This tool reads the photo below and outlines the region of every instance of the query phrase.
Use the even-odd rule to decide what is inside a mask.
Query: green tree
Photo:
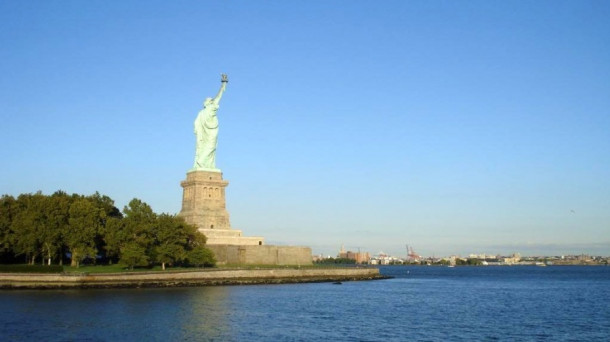
[[[200,233],[194,225],[187,224],[183,218],[172,215],[162,214],[157,217],[157,223],[154,230],[155,246],[153,255],[156,262],[160,263],[163,270],[167,264],[172,265],[175,263],[187,261],[189,264],[210,266],[215,264],[213,253],[209,249],[205,248],[206,239],[204,235]]]
[[[50,265],[55,259],[62,263],[65,252],[71,252],[71,265],[78,267],[83,260],[89,257],[95,258],[100,251],[111,261],[117,261],[126,265],[132,269],[136,266],[145,266],[158,262],[164,270],[167,265],[183,263],[210,266],[216,264],[212,250],[205,248],[206,238],[192,225],[186,223],[182,218],[167,214],[156,215],[147,204],[138,199],[133,199],[123,210],[124,215],[115,207],[112,199],[97,192],[93,195],[87,196],[76,194],[68,195],[62,191],[58,191],[48,197],[39,192],[32,194],[22,194],[16,199],[7,195],[0,197],[0,255],[4,260],[23,255],[28,263],[33,264],[42,254],[42,262]]]
[[[122,247],[120,251],[120,262],[131,267],[136,266],[144,266],[142,260],[150,261],[153,253],[154,241],[154,229],[157,217],[149,205],[134,197],[123,210],[124,216],[122,229],[119,234],[117,239]],[[142,253],[141,257],[135,258],[135,253]],[[134,260],[138,260],[134,264]]]
[[[105,214],[105,218],[107,219],[112,217],[117,218],[122,218],[123,216],[120,210],[114,205],[114,201],[109,197],[105,195],[101,195],[98,191],[96,193],[87,197],[96,207],[102,210]]]
[[[59,264],[63,264],[62,251],[64,234],[68,230],[69,224],[69,213],[71,202],[71,198],[64,191],[57,191],[47,199],[45,209],[45,218],[46,222],[45,227],[40,233],[39,237],[40,239],[43,257],[47,257],[47,264],[51,265],[53,259],[59,257]]]
[[[172,265],[172,264],[186,259],[186,250],[188,243],[188,232],[185,228],[185,224],[183,220],[178,219],[174,216],[166,214],[162,214],[157,217],[157,221],[154,227],[153,232],[155,238],[154,257],[154,261],[161,263],[162,269],[165,270],[166,263]]]
[[[99,234],[96,237],[95,243],[97,250],[105,254],[104,252],[107,252],[106,243],[106,239],[103,237],[106,233],[106,227],[109,221],[116,221],[116,219],[121,219],[123,216],[119,209],[114,205],[114,201],[109,197],[105,195],[101,195],[98,191],[95,194],[85,197],[93,203],[95,207],[102,211],[104,213],[104,217],[102,220]]]
[[[124,248],[127,241],[126,236],[124,221],[123,219],[115,217],[110,217],[106,219],[106,224],[103,231],[104,249],[107,257],[110,263],[115,262],[119,260],[121,254],[121,250]]]
[[[482,265],[482,261],[480,259],[476,258],[470,258],[468,259],[467,260],[467,265],[476,265],[474,266]]]
[[[28,263],[33,265],[41,250],[40,232],[44,231],[46,220],[44,216],[46,201],[45,196],[38,192],[35,194],[22,194],[17,199],[17,212],[11,224],[11,233],[10,242],[15,255],[24,255]]]
[[[68,231],[65,237],[65,242],[71,253],[71,266],[79,267],[81,261],[88,257],[95,257],[97,252],[95,245],[95,240],[99,230],[105,217],[105,213],[94,205],[91,201],[85,198],[81,198],[74,201],[71,205],[69,211],[69,220]]]
[[[205,247],[201,246],[197,246],[188,251],[187,256],[187,260],[190,265],[202,267],[210,267],[215,265],[216,261],[215,257],[212,251]]]
[[[187,261],[189,265],[204,267],[210,267],[215,266],[216,260],[213,252],[205,246],[207,239],[204,234],[198,231],[196,226],[186,223],[182,218],[178,218],[184,225],[184,229],[186,230],[188,235],[187,254]]]
[[[324,264],[355,264],[356,262],[356,260],[347,258],[335,258],[329,257],[331,258],[326,258],[318,261],[315,263]]]
[[[0,199],[0,255],[5,256],[12,255],[12,250],[11,237],[12,233],[11,226],[15,215],[17,210],[16,207],[16,201],[14,197],[7,195],[3,195]]]
[[[137,243],[132,241],[123,246],[121,253],[121,258],[120,260],[121,264],[126,265],[130,270],[134,270],[134,266],[149,266],[149,258],[144,247]]]

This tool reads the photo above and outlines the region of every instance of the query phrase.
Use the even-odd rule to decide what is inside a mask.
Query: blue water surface
[[[381,268],[381,272],[396,278],[385,280],[356,282],[277,285],[231,286],[155,289],[37,290],[0,290],[0,341],[610,341],[610,267],[565,266],[457,267],[390,266]]]

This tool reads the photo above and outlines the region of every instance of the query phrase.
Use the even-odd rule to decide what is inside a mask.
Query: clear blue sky
[[[113,198],[120,209],[134,196],[150,204],[156,212],[178,213],[181,205],[181,182],[194,161],[193,121],[205,97],[216,95],[221,71],[228,74],[230,80],[219,111],[220,132],[216,163],[230,183],[226,200],[233,226],[248,235],[264,235],[269,243],[310,245],[315,253],[336,254],[342,243],[347,248],[404,255],[405,243],[424,255],[519,252],[523,255],[585,253],[610,256],[610,1],[46,1],[0,1],[0,193],[15,195],[37,191],[91,194],[96,190]]]

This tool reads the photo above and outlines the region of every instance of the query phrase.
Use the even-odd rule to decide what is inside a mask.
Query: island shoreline
[[[0,289],[73,289],[106,288],[149,288],[172,287],[209,286],[243,285],[282,284],[376,280],[392,278],[380,274],[378,268],[339,268],[335,269],[264,269],[234,270],[218,269],[199,271],[171,272],[124,273],[96,274],[43,274],[21,273],[0,273]]]

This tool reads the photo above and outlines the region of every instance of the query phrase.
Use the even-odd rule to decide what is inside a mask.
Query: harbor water
[[[459,267],[381,266],[381,273],[395,278],[386,280],[334,283],[139,289],[38,290],[0,290],[0,341],[363,341],[610,341],[610,266],[517,266]]]

